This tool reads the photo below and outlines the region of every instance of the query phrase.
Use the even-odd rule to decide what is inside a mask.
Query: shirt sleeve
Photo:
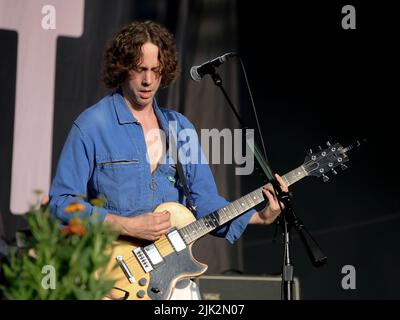
[[[190,130],[190,133],[179,135],[184,136],[189,136],[189,140],[193,139],[196,140],[188,144],[195,147],[193,149],[189,148],[190,152],[198,152],[194,157],[192,153],[186,166],[187,170],[186,174],[188,179],[188,183],[192,199],[196,208],[198,218],[202,217],[223,207],[229,204],[229,203],[226,199],[219,195],[215,181],[209,165],[200,144],[195,130],[192,124],[184,117],[184,130]],[[220,237],[224,237],[232,244],[238,239],[239,239],[246,227],[252,215],[256,212],[254,209],[250,209],[238,217],[214,230],[212,234]]]
[[[67,224],[72,217],[77,216],[65,212],[65,208],[73,202],[77,202],[81,203],[85,206],[85,210],[79,213],[78,216],[83,217],[87,217],[96,214],[101,222],[105,220],[106,209],[92,206],[89,202],[83,199],[87,199],[87,184],[93,172],[94,166],[94,151],[93,144],[89,143],[78,126],[74,123],[66,141],[60,156],[55,176],[50,189],[50,206],[52,214],[59,218],[62,222]]]

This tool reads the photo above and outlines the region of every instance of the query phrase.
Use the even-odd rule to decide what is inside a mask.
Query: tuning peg
[[[343,171],[347,169],[348,168],[345,164],[341,164],[341,168]]]
[[[337,171],[335,169],[331,169],[332,173],[336,175],[337,175]]]
[[[311,148],[310,148],[307,153],[310,155],[312,155],[313,152]]]
[[[324,174],[322,174],[323,180],[324,182],[328,182],[329,181],[329,177]]]
[[[332,144],[328,141],[327,140],[326,144],[329,148],[331,145]]]
[[[320,151],[322,151],[322,148],[319,144],[318,149]]]

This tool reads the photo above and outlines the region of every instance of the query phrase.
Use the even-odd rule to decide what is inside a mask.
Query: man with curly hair
[[[178,72],[177,52],[174,38],[170,32],[155,22],[132,22],[115,35],[106,51],[103,69],[104,84],[114,91],[86,110],[75,120],[61,154],[50,192],[50,204],[53,214],[67,224],[71,217],[64,209],[72,202],[80,202],[84,205],[83,216],[93,214],[93,206],[77,195],[84,195],[88,199],[104,196],[106,200],[105,206],[95,210],[101,220],[114,226],[124,235],[146,240],[155,241],[168,232],[171,226],[169,211],[152,212],[162,202],[177,202],[187,204],[175,167],[168,159],[168,129],[171,122],[175,122],[178,134],[183,130],[195,130],[190,121],[180,113],[159,107],[155,99],[158,88],[167,86],[177,78]],[[220,196],[210,169],[207,163],[190,162],[183,165],[184,172],[196,212],[198,218],[225,206],[229,203]],[[270,204],[262,211],[250,210],[231,222],[216,229],[212,234],[225,238],[232,243],[239,238],[248,223],[259,224],[271,224],[280,213],[280,207],[269,184],[263,191]],[[277,176],[283,188],[287,189],[282,179]],[[196,156],[202,157],[201,146]],[[193,290],[193,282],[188,286]],[[199,146],[197,139],[194,143]]]

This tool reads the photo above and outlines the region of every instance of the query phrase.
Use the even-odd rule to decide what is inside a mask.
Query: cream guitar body
[[[108,270],[108,277],[116,281],[114,288],[106,298],[113,299],[154,300],[165,300],[171,297],[175,283],[181,279],[194,277],[203,274],[207,269],[207,265],[200,263],[194,259],[191,249],[192,244],[187,245],[182,238],[173,239],[180,234],[176,231],[195,221],[193,214],[184,206],[178,203],[168,202],[160,205],[154,210],[159,212],[167,209],[171,214],[172,235],[169,231],[170,239],[166,234],[158,240],[152,243],[128,238],[118,240],[113,249],[111,260]]]

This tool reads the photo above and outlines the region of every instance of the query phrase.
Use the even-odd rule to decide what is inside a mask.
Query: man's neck
[[[140,122],[142,122],[152,118],[154,115],[154,111],[151,103],[145,106],[137,106],[131,102],[129,98],[125,96],[124,97],[124,98],[126,102],[134,117]]]

